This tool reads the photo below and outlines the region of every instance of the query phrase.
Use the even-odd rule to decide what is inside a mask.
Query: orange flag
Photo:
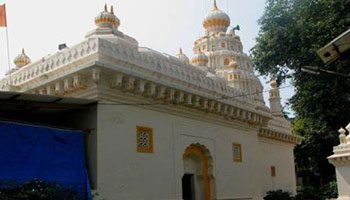
[[[4,5],[0,5],[0,27],[7,27],[6,13],[6,9],[5,4]]]

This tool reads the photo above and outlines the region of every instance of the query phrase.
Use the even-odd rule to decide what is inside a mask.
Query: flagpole
[[[6,13],[6,4],[3,4],[3,11],[2,15],[3,19],[2,19],[3,21],[1,25],[6,27],[6,32],[7,48],[7,54],[8,60],[9,76],[9,81],[10,81],[9,85],[11,85],[12,84],[11,73],[10,74],[11,70],[10,53],[9,40],[8,29]]]
[[[11,72],[11,67],[10,58],[9,43],[8,28],[6,25],[6,31],[7,45],[7,49],[8,63],[9,72]],[[10,85],[12,84],[11,73],[9,73]]]

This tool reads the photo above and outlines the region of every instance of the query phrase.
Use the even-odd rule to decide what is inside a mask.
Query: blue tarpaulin
[[[45,127],[6,122],[0,122],[0,181],[14,181],[23,182],[37,180],[59,183],[77,191],[80,196],[84,199],[91,199],[89,184],[85,162],[84,147],[84,137],[83,132],[57,129]]]

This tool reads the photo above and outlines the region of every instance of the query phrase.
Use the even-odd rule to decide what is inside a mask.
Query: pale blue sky
[[[155,50],[173,55],[177,54],[179,47],[182,47],[185,53],[190,57],[193,55],[192,51],[193,43],[198,37],[204,33],[202,26],[202,21],[207,11],[211,9],[213,5],[213,0],[116,0],[96,0],[92,1],[80,0],[37,0],[33,1],[15,0],[0,0],[0,4],[6,3],[7,9],[9,31],[11,66],[14,57],[19,54],[22,48],[25,48],[27,54],[34,61],[48,54],[56,53],[58,44],[66,42],[69,47],[83,40],[85,33],[94,28],[94,17],[102,10],[105,3],[109,5],[114,5],[116,14],[121,21],[120,30],[138,40],[141,46],[146,46]],[[259,29],[257,21],[264,11],[265,4],[265,0],[218,0],[218,8],[228,13],[231,19],[231,25],[234,26],[238,24],[242,27],[239,33],[246,53],[254,46]],[[6,37],[5,28],[0,28],[0,78],[7,70]],[[283,102],[293,94],[293,89],[290,88],[281,90],[281,94]],[[263,80],[264,85],[267,81]]]

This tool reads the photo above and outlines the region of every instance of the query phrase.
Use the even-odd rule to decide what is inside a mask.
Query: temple
[[[267,191],[281,189],[296,194],[296,183],[293,148],[301,142],[302,138],[291,133],[291,123],[283,116],[278,85],[275,80],[271,80],[269,97],[270,107],[266,106],[263,97],[263,85],[254,73],[253,65],[248,55],[243,52],[243,46],[234,29],[229,29],[231,21],[228,15],[219,8],[215,1],[213,8],[204,19],[203,24],[205,35],[194,41],[193,58],[189,59],[181,49],[176,57],[144,47],[140,47],[137,40],[120,31],[121,20],[115,15],[114,9],[106,6],[95,18],[96,28],[86,34],[86,38],[80,43],[74,46],[64,48],[54,54],[32,62],[24,51],[14,59],[16,67],[7,73],[0,81],[0,90],[64,97],[73,97],[98,101],[96,108],[88,112],[92,117],[89,124],[95,126],[95,131],[88,136],[86,145],[91,186],[99,195],[100,199],[161,200],[167,199],[202,200],[262,200]]]

